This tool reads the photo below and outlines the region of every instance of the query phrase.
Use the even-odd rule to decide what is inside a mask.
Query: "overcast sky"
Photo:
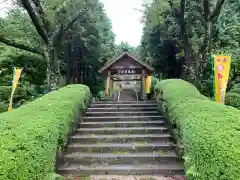
[[[140,23],[140,19],[142,15],[140,11],[134,10],[134,8],[141,9],[142,0],[101,0],[104,4],[105,9],[108,16],[112,21],[113,30],[116,35],[116,43],[120,43],[122,41],[126,41],[130,44],[134,46],[140,45],[140,41],[142,33],[142,24]]]
[[[140,41],[142,33],[142,24],[140,23],[140,19],[142,15],[140,11],[134,10],[134,8],[141,9],[142,2],[147,1],[145,0],[99,0],[104,3],[104,7],[109,18],[111,19],[114,33],[116,34],[116,42],[117,44],[121,42],[122,41],[126,41],[131,45],[136,46],[140,44]],[[6,0],[6,2],[1,4],[0,7],[0,16],[3,16],[8,8],[11,7],[11,0]]]

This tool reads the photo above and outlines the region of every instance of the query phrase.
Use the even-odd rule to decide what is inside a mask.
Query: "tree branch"
[[[184,45],[190,47],[191,47],[190,44],[186,28],[185,19],[185,0],[181,0],[180,5],[180,10],[179,19],[180,31]]]
[[[175,17],[176,18],[178,18],[180,14],[180,13],[177,8],[174,8],[173,5],[173,0],[168,0],[169,6],[170,6]]]
[[[0,36],[0,42],[10,46],[16,48],[30,52],[40,55],[44,56],[44,53],[42,49],[40,48],[34,47],[36,48],[28,46],[24,44],[19,43],[15,41],[4,38],[1,34]]]
[[[181,43],[183,42],[176,38],[169,40],[176,45],[181,49],[185,48],[184,47],[183,43]]]
[[[201,42],[198,52],[199,57],[204,58],[203,56],[205,56],[206,52],[206,48],[208,41],[208,37],[207,33],[206,33],[202,41]]]
[[[200,4],[197,4],[196,7],[199,13],[200,13],[200,18],[199,16],[201,24],[204,26],[204,29],[207,29],[207,20],[204,15],[204,11],[201,7]]]
[[[51,32],[50,31],[51,22],[47,19],[47,16],[44,11],[40,2],[40,0],[32,0],[40,17],[43,23],[45,28],[46,28],[47,33]]]
[[[29,0],[22,0],[23,7],[26,9],[36,29],[38,33],[41,37],[45,43],[46,44],[50,43],[49,42],[47,33],[45,29],[43,28],[39,19],[34,11],[34,10]]]
[[[225,1],[226,0],[218,0],[215,6],[215,7],[210,14],[209,19],[211,21],[217,17],[219,16],[221,9]]]
[[[205,19],[207,20],[210,14],[210,7],[209,0],[203,0],[203,14]]]
[[[74,23],[79,19],[82,14],[83,14],[85,13],[81,11],[81,12],[76,13],[69,21],[68,23],[64,25],[63,23],[58,29],[57,29],[53,32],[52,37],[52,44],[55,45],[60,38],[61,40],[61,36],[63,36],[66,31],[73,26]],[[85,21],[85,17],[84,20],[82,21]]]

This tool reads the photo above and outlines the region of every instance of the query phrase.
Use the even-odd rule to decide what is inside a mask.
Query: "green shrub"
[[[0,86],[0,103],[1,101],[0,108],[0,113],[7,111],[7,109],[9,102],[10,95],[12,90],[12,86]],[[24,103],[30,98],[28,94],[27,90],[21,87],[17,87],[13,96],[13,106],[14,108],[18,107]]]
[[[240,169],[240,138],[239,134],[240,126],[240,119],[239,112],[237,109],[214,102],[202,96],[194,86],[182,80],[172,79],[159,82],[156,87],[157,88],[162,91],[162,95],[160,94],[157,98],[157,103],[163,103],[159,100],[164,99],[164,104],[167,108],[167,112],[171,119],[173,119],[176,123],[179,130],[184,148],[184,152],[185,166],[188,179],[201,180],[209,179],[214,180],[234,180],[239,179]]]
[[[8,104],[3,102],[0,102],[0,113],[7,111],[8,108]]]
[[[232,93],[236,93],[240,95],[240,88],[234,88],[229,91]]]
[[[151,87],[154,87],[157,83],[159,80],[157,78],[153,77],[152,76]]]
[[[60,147],[66,146],[67,137],[70,127],[78,115],[79,110],[84,111],[90,99],[89,87],[82,85],[70,85],[47,94],[12,111],[0,114],[0,173],[0,179],[7,180],[13,179],[30,180],[50,180],[54,173],[56,153]]]
[[[0,86],[0,101],[9,101],[10,95],[12,90],[12,86]],[[23,88],[19,87],[17,87],[14,94],[13,99],[14,101],[20,99],[27,99],[27,93]]]
[[[106,97],[105,90],[100,91],[97,95],[97,98],[102,101],[109,101],[110,99],[109,95],[108,97],[107,95]]]
[[[227,105],[240,109],[240,94],[235,93],[234,91],[230,91],[230,92],[226,94],[225,103]]]
[[[240,83],[238,83],[234,85],[231,89],[240,88]]]
[[[235,84],[229,92],[227,92],[225,99],[225,104],[236,108],[239,109],[240,109],[240,82],[239,84]]]

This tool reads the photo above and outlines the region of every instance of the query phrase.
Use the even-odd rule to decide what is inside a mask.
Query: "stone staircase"
[[[92,104],[88,109],[82,123],[80,123],[78,128],[73,136],[71,136],[69,145],[63,157],[64,161],[58,169],[58,173],[70,179],[70,177],[76,177],[90,174],[91,175],[152,175],[167,176],[184,174],[184,170],[182,162],[178,160],[177,156],[175,153],[175,144],[173,143],[171,135],[164,119],[157,110],[157,105],[151,101],[143,102],[119,102],[118,104],[114,104],[111,102],[97,102]]]

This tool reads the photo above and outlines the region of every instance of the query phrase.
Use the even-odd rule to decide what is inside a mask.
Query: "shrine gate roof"
[[[99,70],[99,73],[103,73],[103,72],[108,70],[115,69],[114,65],[115,65],[122,62],[122,67],[125,66],[124,68],[129,68],[130,64],[131,66],[131,68],[138,68],[140,67],[145,69],[150,72],[152,72],[154,71],[153,67],[152,67],[144,62],[140,60],[140,59],[128,52],[125,52],[121,54],[121,55],[114,59],[109,60],[111,61],[106,62],[104,66]]]

